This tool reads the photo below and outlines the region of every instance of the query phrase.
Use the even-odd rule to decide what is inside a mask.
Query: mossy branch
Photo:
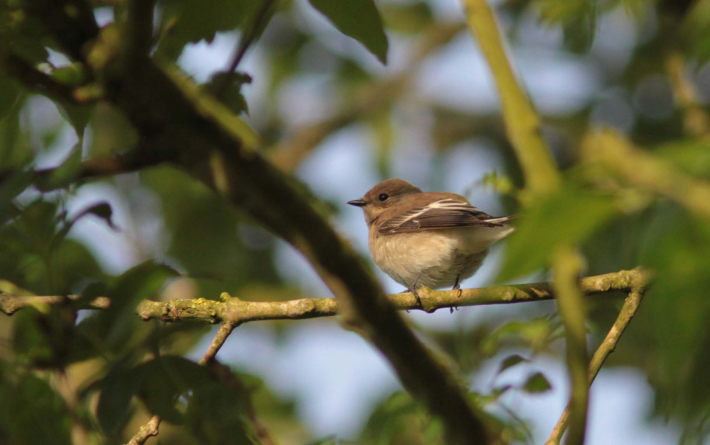
[[[615,322],[605,338],[596,351],[590,363],[587,379],[590,387],[600,370],[607,357],[614,351],[621,337],[637,310],[645,293],[645,285],[638,283],[633,288],[628,295],[622,308]],[[545,444],[546,445],[559,445],[569,422],[570,412],[570,406],[568,405],[563,412]]]
[[[313,298],[272,302],[262,302],[246,301],[224,294],[222,300],[192,299],[161,301],[144,300],[137,305],[136,312],[144,320],[158,319],[164,321],[192,321],[214,323],[228,321],[241,323],[266,320],[297,320],[333,316],[339,314],[339,304],[334,298]],[[429,312],[444,308],[500,304],[508,304],[549,300],[555,298],[552,284],[547,282],[527,284],[499,286],[474,289],[463,289],[459,298],[456,291],[438,291],[422,288],[419,292],[425,310]],[[650,273],[638,268],[632,270],[582,278],[579,284],[584,295],[590,296],[613,292],[628,292],[639,286],[646,286],[650,279]],[[27,307],[36,307],[40,309],[44,305],[59,304],[67,299],[76,300],[80,296],[17,296],[0,292],[0,311],[10,315]],[[413,295],[408,293],[387,295],[392,305],[399,310],[421,310]],[[110,299],[100,297],[88,303],[87,308],[104,309],[110,305]]]

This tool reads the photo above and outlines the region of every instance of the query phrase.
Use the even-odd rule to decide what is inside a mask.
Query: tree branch
[[[256,12],[253,21],[248,28],[243,32],[231,62],[226,71],[227,75],[224,77],[222,82],[215,93],[215,98],[221,98],[226,92],[233,80],[235,71],[249,48],[256,40],[260,33],[263,31],[271,17],[270,13],[276,1],[274,0],[261,0],[261,4],[259,8]]]
[[[384,294],[358,257],[340,238],[326,221],[292,185],[285,176],[245,143],[242,137],[247,127],[224,124],[242,122],[216,101],[202,95],[187,80],[172,79],[149,60],[137,71],[127,75],[115,67],[108,66],[101,72],[105,80],[106,97],[123,110],[142,136],[153,140],[153,150],[160,152],[178,152],[181,166],[237,208],[242,209],[274,233],[292,245],[305,256],[337,298],[346,321],[358,327],[390,361],[406,388],[424,403],[433,415],[442,418],[449,443],[454,445],[485,443],[485,429],[479,421],[467,396],[452,373],[429,352],[387,301]]]
[[[126,445],[142,445],[151,437],[159,435],[159,426],[161,421],[160,416],[154,415],[145,425],[141,426],[138,432],[128,441]]]
[[[698,179],[693,179],[669,163],[659,160],[654,156],[635,147],[622,136],[609,128],[592,135],[585,140],[581,148],[581,155],[589,162],[600,164],[618,177],[634,186],[672,199],[682,204],[691,212],[702,218],[710,218],[710,182]]]
[[[588,384],[591,386],[602,366],[607,358],[615,349],[622,334],[623,334],[637,310],[645,293],[645,286],[641,285],[636,285],[630,292],[615,322],[605,338],[596,351],[590,363],[588,374]],[[546,442],[545,445],[559,445],[568,423],[570,415],[570,404],[565,409]]]
[[[702,105],[698,99],[699,95],[697,89],[690,79],[685,71],[685,59],[680,52],[674,51],[667,56],[665,65],[667,73],[673,87],[675,101],[677,105],[683,112],[683,122],[685,131],[690,135],[701,138],[707,141],[710,139],[710,118]]]
[[[117,155],[104,156],[86,160],[81,163],[75,180],[80,181],[102,177],[136,172],[142,169],[152,167],[169,161],[166,157],[158,156],[154,153],[150,151],[144,150],[138,147]],[[57,168],[51,168],[47,169],[35,170],[36,179],[38,188],[43,191],[49,191],[57,186],[47,183],[43,183],[44,178],[50,178]],[[3,178],[11,173],[10,171],[0,172],[0,183]]]
[[[128,5],[127,16],[125,25],[126,57],[127,62],[134,65],[149,57],[153,42],[153,27],[154,11],[156,0],[129,0]]]
[[[325,298],[316,298],[271,302],[257,302],[240,300],[225,293],[222,301],[198,299],[159,301],[144,300],[137,305],[136,312],[144,320],[157,319],[168,322],[189,320],[213,323],[227,321],[242,323],[253,321],[290,319],[295,320],[334,316],[338,314],[339,306],[335,299]],[[444,308],[498,304],[508,304],[549,300],[555,298],[552,284],[547,282],[501,286],[475,289],[463,289],[459,298],[456,291],[439,291],[423,288],[419,292],[425,310],[430,312]],[[637,267],[636,269],[582,278],[579,284],[582,291],[587,297],[612,292],[628,292],[632,289],[647,285],[651,274]],[[10,315],[24,308],[47,304],[57,304],[68,299],[75,300],[80,296],[16,296],[0,292],[0,312]],[[392,305],[399,310],[421,310],[420,306],[409,292],[387,295]],[[107,297],[100,297],[87,304],[87,308],[104,309],[111,303]]]
[[[228,337],[231,333],[238,325],[237,323],[228,322],[224,322],[221,326],[205,354],[197,363],[201,365],[207,365],[214,361],[216,355],[225,342]],[[159,427],[161,420],[160,416],[155,415],[145,424],[139,430],[129,441],[126,445],[143,445],[150,437],[159,435]]]
[[[12,315],[18,311],[29,307],[33,307],[39,310],[49,305],[61,304],[70,300],[76,300],[80,298],[80,295],[63,296],[17,296],[4,292],[0,291],[0,311],[8,315]],[[87,304],[87,308],[102,309],[107,309],[110,305],[110,299],[106,297],[98,297]]]
[[[568,445],[582,445],[585,439],[587,418],[589,385],[587,379],[588,356],[586,338],[585,310],[581,288],[578,284],[578,278],[581,268],[581,263],[577,253],[571,246],[562,246],[555,255],[554,262],[554,287],[557,293],[558,307],[565,330],[567,364],[570,376],[570,431],[568,441]]]
[[[76,177],[77,182],[109,176],[130,173],[155,166],[170,161],[164,156],[158,156],[155,152],[135,148],[120,154],[99,157],[83,161],[80,165]],[[48,191],[65,186],[65,183],[54,183],[50,180],[59,167],[55,168],[40,169],[34,171],[35,179],[35,186],[42,191]],[[0,184],[19,171],[12,169],[0,170]]]
[[[533,193],[552,191],[559,185],[560,179],[555,163],[545,142],[542,137],[540,120],[528,96],[519,85],[506,54],[504,40],[498,28],[494,14],[486,0],[463,0],[468,25],[489,65],[498,87],[502,110],[509,136],[526,178],[526,187]]]
[[[526,179],[526,187],[522,196],[523,204],[530,205],[532,198],[558,191],[561,181],[560,176],[550,152],[542,136],[540,119],[529,98],[520,86],[512,69],[504,48],[504,39],[499,30],[492,9],[486,0],[463,0],[467,14],[467,22],[489,64],[498,87],[503,116],[507,126],[508,134]],[[562,321],[565,327],[567,360],[572,387],[570,444],[583,445],[586,427],[588,392],[586,373],[588,361],[585,326],[585,314],[581,290],[576,281],[581,267],[573,245],[560,246],[554,257],[555,288]]]
[[[22,84],[26,88],[31,91],[39,93],[53,99],[79,104],[84,104],[92,102],[92,99],[78,94],[75,86],[68,85],[58,82],[48,75],[37,69],[23,59],[9,52],[4,48],[0,47],[0,69]]]

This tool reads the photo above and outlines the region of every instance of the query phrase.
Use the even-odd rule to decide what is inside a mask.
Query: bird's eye
[[[380,201],[386,201],[389,197],[389,195],[382,193],[384,194],[380,194],[378,198],[379,198]]]

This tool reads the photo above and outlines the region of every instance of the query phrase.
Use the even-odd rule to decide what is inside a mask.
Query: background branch
[[[542,136],[540,120],[528,96],[520,86],[506,54],[504,40],[498,28],[494,14],[486,0],[463,0],[468,25],[488,63],[497,84],[504,119],[510,140],[524,173],[528,190],[534,193],[553,191],[559,184],[559,174],[549,150]]]
[[[215,92],[215,97],[220,98],[224,95],[232,82],[234,78],[234,74],[250,46],[254,43],[260,34],[266,27],[272,15],[272,10],[277,0],[261,0],[261,4],[259,8],[256,12],[253,20],[246,30],[244,30],[229,66],[226,71],[227,74]]]
[[[710,182],[692,178],[670,164],[659,159],[652,155],[637,148],[622,136],[611,129],[607,129],[596,133],[587,138],[582,146],[581,152],[583,157],[590,162],[600,164],[618,177],[634,186],[647,190],[672,199],[682,204],[691,212],[703,218],[710,218]]]
[[[125,25],[126,29],[126,58],[129,64],[134,64],[138,63],[148,57],[153,44],[153,27],[154,11],[156,0],[129,0],[128,5],[127,16]]]
[[[623,334],[637,310],[645,293],[645,287],[639,283],[632,288],[615,322],[605,338],[596,351],[590,363],[588,374],[588,383],[590,387],[607,358],[615,349],[622,334]],[[546,445],[558,445],[561,441],[563,435],[568,425],[570,414],[570,406],[568,405],[565,409],[546,442]]]
[[[540,119],[530,99],[517,80],[505,51],[505,41],[498,28],[493,11],[486,0],[464,0],[468,24],[488,62],[498,87],[503,115],[509,137],[526,179],[526,188],[521,196],[523,204],[530,206],[532,198],[558,191],[561,182],[560,175],[542,134]],[[567,362],[572,386],[570,444],[583,445],[586,427],[588,390],[586,372],[588,361],[585,324],[585,311],[582,296],[583,292],[576,282],[582,267],[572,244],[560,246],[553,260],[557,298],[563,324],[565,328]]]
[[[570,430],[567,444],[582,445],[585,440],[587,416],[589,387],[587,379],[588,356],[586,340],[586,332],[585,311],[581,287],[577,282],[581,269],[581,262],[575,250],[568,246],[562,246],[555,255],[554,286],[557,293],[557,303],[565,331],[567,364],[571,380],[571,393],[569,406]]]
[[[408,90],[412,78],[416,75],[418,67],[434,52],[447,44],[465,28],[462,24],[435,24],[417,41],[416,46],[407,67],[396,76],[386,78],[373,85],[368,86],[354,94],[355,100],[347,103],[342,110],[319,122],[298,128],[288,137],[269,150],[269,159],[276,167],[286,172],[293,172],[305,156],[326,138],[333,133],[367,115],[371,115],[376,111],[391,104]]]

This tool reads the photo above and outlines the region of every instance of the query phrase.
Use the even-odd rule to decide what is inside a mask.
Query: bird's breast
[[[397,282],[408,287],[419,277],[419,284],[435,288],[453,285],[459,274],[471,275],[480,265],[487,252],[488,243],[478,243],[470,238],[470,230],[460,230],[430,231],[414,233],[403,233],[392,235],[379,235],[375,229],[370,231],[369,247],[375,264]]]

